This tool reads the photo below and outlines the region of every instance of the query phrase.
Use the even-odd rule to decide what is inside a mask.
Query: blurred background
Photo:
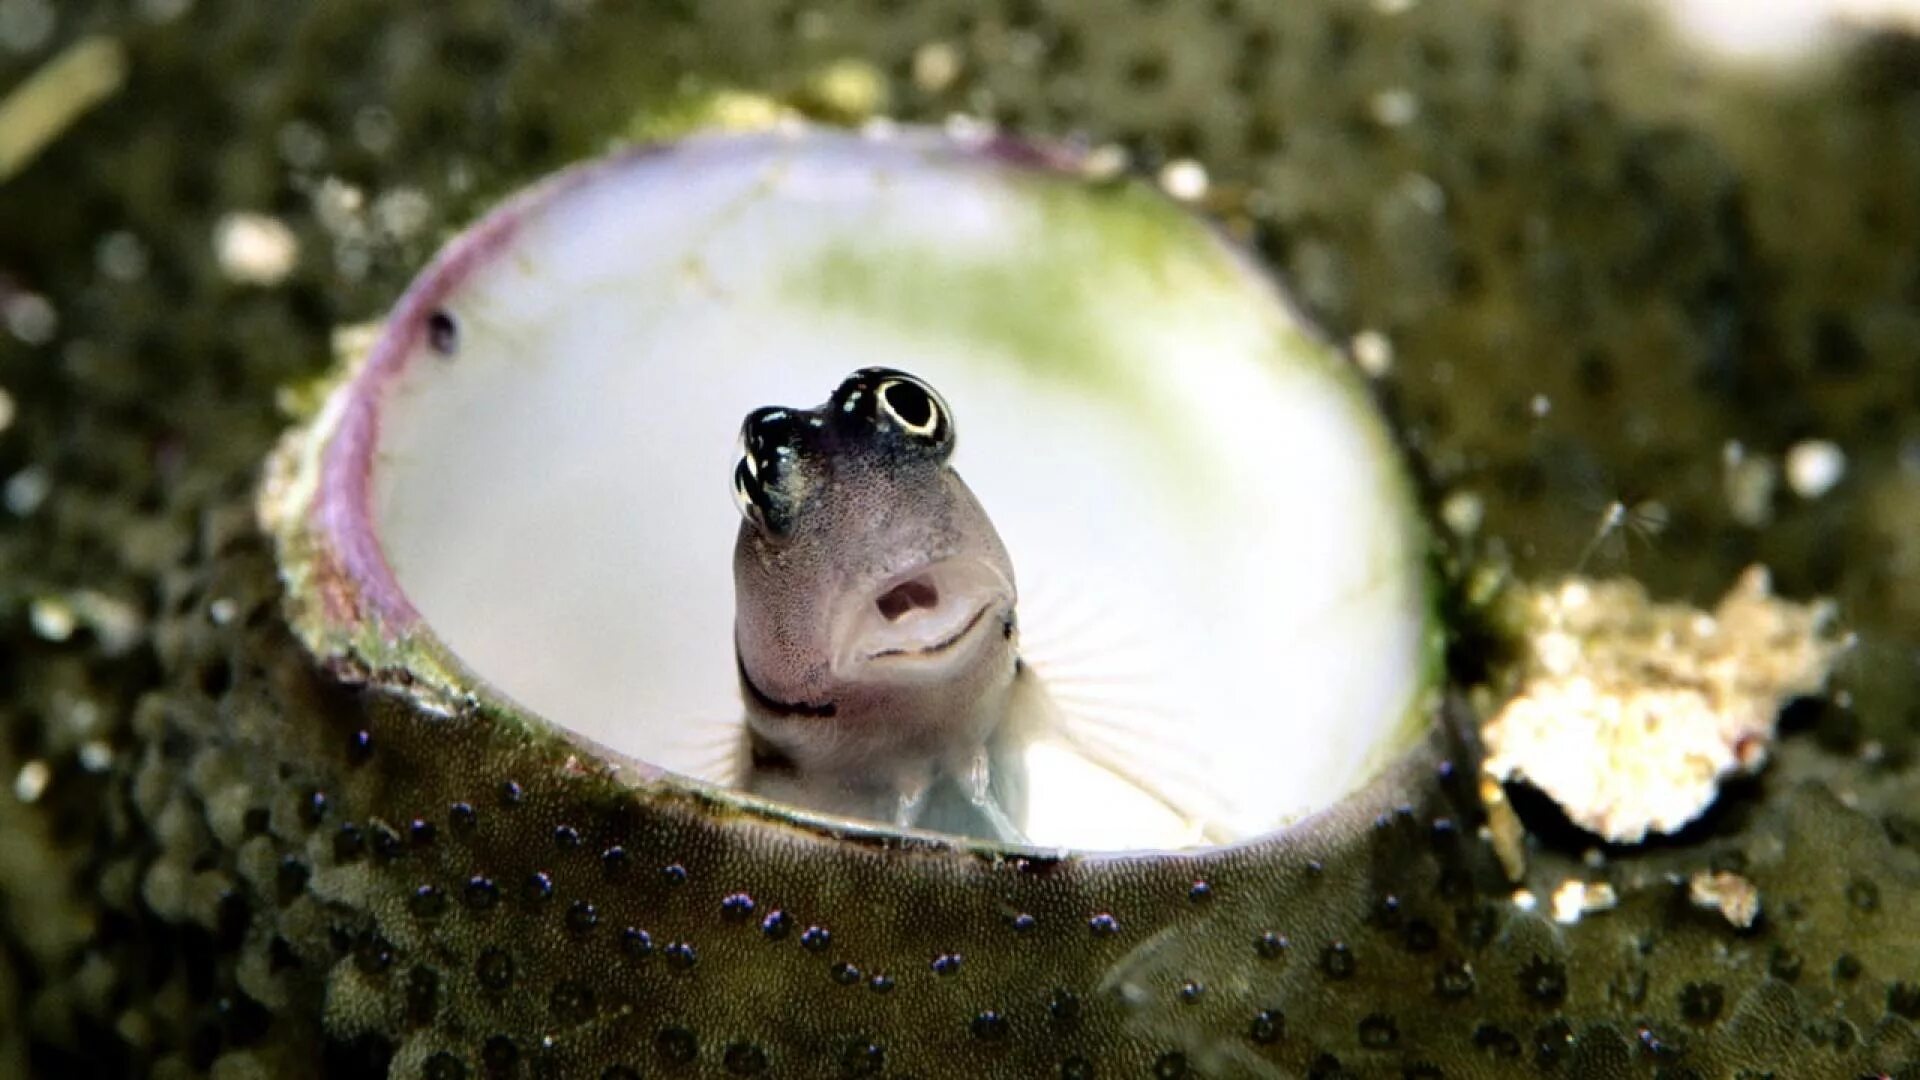
[[[250,1014],[206,1022],[198,1005],[129,1012],[129,1000],[179,993],[220,948],[218,926],[140,954],[145,912],[125,877],[154,841],[127,827],[126,763],[165,750],[139,720],[164,667],[151,638],[172,576],[209,558],[244,521],[259,463],[348,329],[377,319],[441,241],[504,193],[576,159],[706,122],[753,123],[786,113],[834,123],[956,118],[1116,149],[1132,167],[1192,199],[1283,274],[1303,306],[1370,369],[1425,474],[1435,514],[1463,547],[1526,578],[1574,570],[1639,577],[1659,595],[1711,601],[1751,562],[1767,563],[1785,596],[1834,595],[1861,637],[1840,699],[1806,722],[1835,763],[1905,786],[1920,678],[1920,45],[1907,5],[1375,0],[998,0],[991,2],[676,0],[461,0],[403,5],[365,0],[0,0],[0,782],[0,1073],[165,1059],[205,1067],[250,1030]]]

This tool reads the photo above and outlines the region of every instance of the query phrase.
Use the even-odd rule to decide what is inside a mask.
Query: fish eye
[[[875,392],[881,408],[890,419],[909,435],[935,442],[943,441],[950,426],[944,405],[930,387],[916,379],[895,376],[880,383]]]
[[[741,454],[734,471],[732,490],[737,509],[748,522],[760,528],[765,528],[765,517],[762,502],[765,497],[765,490],[759,483],[752,453],[748,451]]]

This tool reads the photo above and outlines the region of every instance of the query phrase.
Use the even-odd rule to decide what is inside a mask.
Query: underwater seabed
[[[1795,61],[1709,59],[1637,4],[1521,16],[1504,5],[864,5],[402,10],[347,4],[293,14],[207,1],[119,10],[0,4],[0,88],[76,53],[85,105],[0,170],[1,462],[0,609],[9,615],[0,859],[0,1049],[8,1074],[1025,1076],[1904,1075],[1920,1058],[1912,710],[1920,430],[1908,356],[1915,337],[1916,42],[1891,30],[1859,32]],[[1351,795],[1238,844],[1128,853],[1013,849],[794,817],[707,785],[665,781],[462,686],[459,669],[386,664],[376,626],[319,663],[252,507],[260,463],[290,419],[316,415],[337,328],[382,317],[440,240],[506,194],[623,136],[657,138],[693,125],[942,120],[954,113],[1119,160],[1257,251],[1359,366],[1417,472],[1441,580],[1449,689],[1424,737]],[[1680,734],[1679,772],[1651,767],[1663,741],[1556,741],[1572,711],[1594,732]],[[357,627],[373,610],[350,587],[322,596]],[[818,380],[725,408],[820,399]]]

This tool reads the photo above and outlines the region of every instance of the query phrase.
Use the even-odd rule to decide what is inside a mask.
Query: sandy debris
[[[1764,764],[1782,703],[1793,697],[1818,692],[1850,639],[1833,631],[1834,607],[1829,601],[1800,604],[1774,598],[1765,568],[1749,568],[1712,613],[1681,604],[1653,603],[1638,582],[1571,578],[1547,587],[1523,590],[1514,599],[1525,655],[1519,666],[1518,691],[1483,725],[1486,775],[1496,781],[1524,780],[1553,798],[1575,823],[1613,842],[1638,843],[1650,832],[1674,833],[1712,804],[1723,777],[1756,771]]]

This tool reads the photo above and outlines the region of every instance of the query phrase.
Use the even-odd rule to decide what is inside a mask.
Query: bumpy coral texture
[[[1840,64],[1789,78],[1736,79],[1689,63],[1636,6],[1143,0],[776,4],[575,2],[275,5],[203,0],[193,5],[50,4],[51,39],[0,54],[0,86],[89,30],[126,44],[130,81],[6,186],[0,205],[0,299],[45,296],[59,325],[12,318],[0,340],[0,381],[17,413],[0,437],[6,525],[0,532],[0,774],[17,779],[0,801],[0,1073],[421,1076],[914,1075],[1821,1076],[1912,1070],[1920,1057],[1920,832],[1910,751],[1919,487],[1898,449],[1917,432],[1911,346],[1919,326],[1920,44],[1867,37]],[[335,325],[378,316],[441,233],[498,195],[711,88],[735,86],[818,105],[824,66],[852,59],[877,71],[890,113],[936,119],[963,109],[1027,130],[1122,142],[1148,167],[1191,156],[1209,170],[1209,207],[1293,279],[1304,302],[1337,333],[1382,330],[1395,346],[1385,391],[1439,490],[1470,490],[1521,571],[1631,570],[1661,595],[1716,596],[1748,562],[1769,563],[1783,596],[1833,592],[1864,636],[1844,702],[1796,714],[1771,766],[1675,841],[1580,859],[1588,840],[1532,806],[1531,910],[1494,871],[1466,804],[1428,763],[1370,815],[1325,822],[1263,850],[1118,868],[847,846],[619,789],[558,746],[481,716],[427,716],[317,676],[282,628],[271,560],[244,507],[257,465],[282,422],[276,391],[323,368]],[[1723,443],[1775,456],[1808,435],[1845,443],[1848,474],[1826,497],[1728,510]],[[226,279],[214,259],[215,222],[235,208],[281,216],[301,243],[294,275],[272,288]],[[1650,546],[1592,542],[1608,502],[1661,501],[1669,524]],[[1713,874],[1758,888],[1761,915],[1746,929],[1689,901],[1687,881]],[[1610,884],[1618,903],[1560,925],[1545,901],[1567,878]]]

